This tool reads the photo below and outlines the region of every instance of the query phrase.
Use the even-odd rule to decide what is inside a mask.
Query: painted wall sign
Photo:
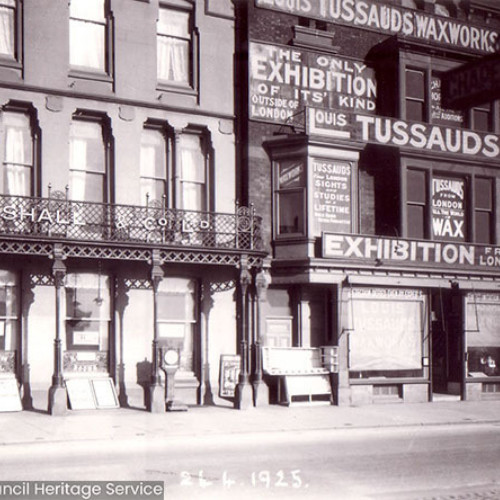
[[[255,0],[256,6],[303,17],[310,17],[337,24],[373,30],[389,35],[397,35],[409,37],[435,44],[455,47],[481,53],[494,53],[498,32],[491,28],[476,26],[450,18],[430,15],[421,11],[388,5],[378,1],[370,0]]]
[[[486,159],[495,159],[500,157],[499,136],[494,134],[486,134],[454,127],[449,127],[417,122],[408,122],[387,117],[365,115],[337,110],[336,111],[311,108],[307,111],[306,129],[307,133],[327,136],[342,140],[354,141],[407,148],[416,150],[458,154]]]
[[[375,74],[373,69],[366,66],[363,62],[335,56],[310,52],[292,47],[250,42],[249,51],[250,68],[249,79],[249,113],[250,119],[275,123],[303,125],[302,113],[305,106],[362,110],[368,112],[375,111],[376,87]]]
[[[315,231],[318,235],[323,231],[340,232],[352,232],[351,181],[351,166],[348,162],[317,158],[312,158],[312,184],[313,212]]]
[[[466,236],[465,231],[466,218],[465,213],[465,179],[437,177],[432,178],[432,228],[433,236],[438,239],[454,241],[465,241]]]
[[[500,247],[474,245],[474,244],[403,239],[324,233],[322,240],[322,254],[323,258],[338,259],[345,261],[373,261],[377,260],[394,265],[409,265],[413,264],[426,267],[455,268],[459,266],[465,268],[486,269],[500,272]]]
[[[443,107],[442,92],[442,79],[436,76],[432,76],[430,83],[431,88],[429,93],[431,102],[431,119],[433,123],[448,125],[459,125],[464,123],[464,113],[459,110],[450,109]]]
[[[442,78],[443,84],[443,102],[450,106],[465,107],[483,104],[491,101],[500,97],[500,55],[496,53],[479,60],[463,65],[443,74]]]

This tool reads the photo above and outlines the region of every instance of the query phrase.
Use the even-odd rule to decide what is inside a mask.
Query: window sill
[[[159,98],[161,98],[162,93],[167,93],[180,94],[194,97],[198,97],[198,92],[194,88],[190,86],[176,85],[158,82],[156,90],[160,93]]]
[[[18,70],[22,70],[22,64],[18,61],[12,58],[7,57],[3,56],[0,56],[0,67],[4,68],[8,68]]]
[[[86,80],[102,82],[111,83],[113,82],[113,78],[109,75],[105,73],[80,70],[72,69],[69,73],[68,77],[82,80]]]

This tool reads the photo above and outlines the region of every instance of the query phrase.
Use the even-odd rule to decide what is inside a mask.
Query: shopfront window
[[[349,343],[349,370],[351,378],[390,377],[424,377],[423,359],[427,348],[423,346],[426,335],[426,297],[421,291],[405,289],[353,288],[347,290],[344,302],[345,314],[348,319]]]
[[[301,160],[296,161],[290,160],[277,163],[275,169],[275,222],[277,235],[305,235],[305,201],[306,169],[305,162]]]
[[[195,280],[167,277],[160,282],[158,293],[158,327],[160,339],[169,340],[182,346],[180,358],[180,371],[191,373],[195,371],[194,357],[195,353],[195,336],[197,319],[197,284]]]
[[[498,327],[500,324],[500,294],[471,293],[466,296],[466,326],[467,348],[468,372],[468,377],[500,376],[500,331]]]
[[[110,280],[108,276],[94,273],[68,273],[66,283],[66,349],[70,351],[109,351],[109,333],[111,317]]]
[[[11,351],[15,350],[17,346],[17,340],[19,325],[19,287],[16,275],[10,271],[0,270],[0,350]]]

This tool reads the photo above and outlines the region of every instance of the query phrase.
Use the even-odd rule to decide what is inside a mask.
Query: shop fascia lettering
[[[340,139],[353,140],[370,143],[422,150],[438,151],[444,153],[454,153],[493,159],[498,158],[500,154],[499,136],[492,134],[484,134],[458,128],[440,126],[417,122],[407,122],[386,117],[373,116],[312,108],[308,108],[307,133],[323,135]]]
[[[374,238],[351,235],[323,233],[323,257],[333,259],[377,260],[405,263],[411,262],[427,265],[453,266],[460,265],[471,267],[491,267],[500,268],[500,247],[485,247],[474,245],[429,241],[395,239],[389,238]]]
[[[477,27],[446,18],[436,17],[413,10],[387,5],[377,1],[359,0],[256,0],[256,6],[296,15],[320,19],[325,21],[380,31],[384,33],[403,35],[441,44],[456,46],[465,49],[481,52],[491,53],[495,52],[495,44],[499,32],[483,27]]]

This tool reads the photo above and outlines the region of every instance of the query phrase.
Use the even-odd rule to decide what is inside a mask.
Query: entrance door
[[[439,395],[453,395],[460,400],[463,384],[463,343],[462,302],[460,294],[454,290],[438,290],[432,294],[432,328],[431,333],[432,373],[432,383],[434,399],[439,398]]]

